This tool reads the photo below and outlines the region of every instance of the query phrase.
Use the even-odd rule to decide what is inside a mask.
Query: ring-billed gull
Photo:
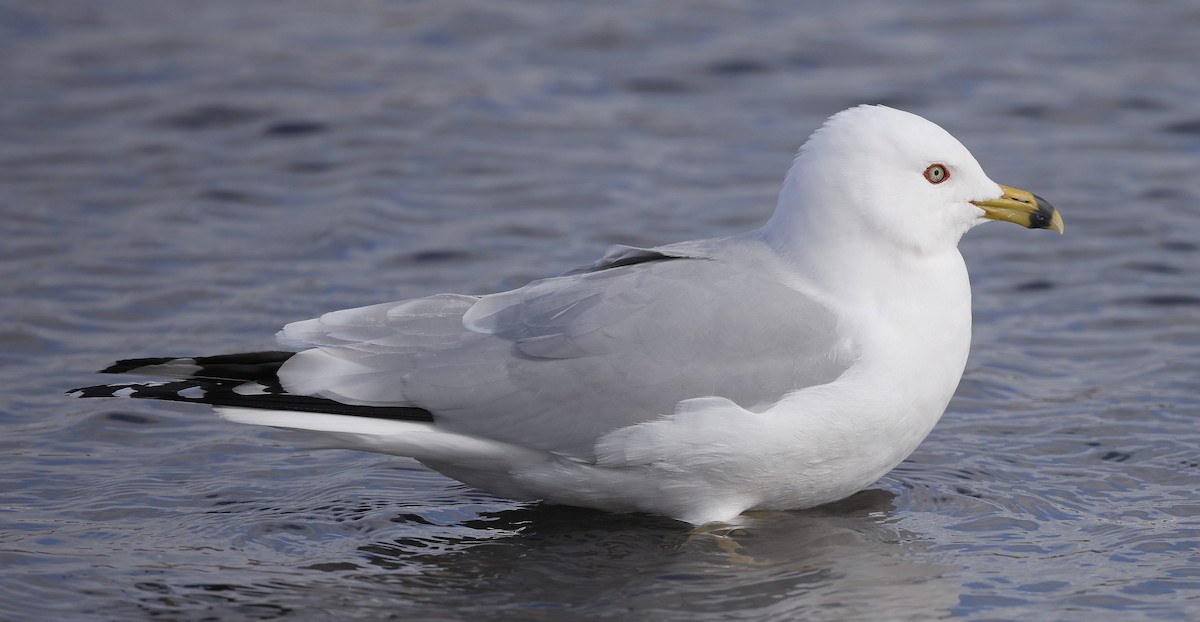
[[[589,267],[485,297],[449,294],[338,311],[285,326],[277,338],[293,351],[120,361],[104,371],[172,376],[168,382],[95,386],[76,390],[71,395],[133,397],[209,403],[229,421],[323,433],[333,446],[412,457],[451,477],[499,496],[597,508],[662,514],[695,524],[728,520],[747,510],[805,508],[841,499],[875,482],[912,452],[940,418],[962,376],[971,340],[971,302],[967,271],[956,244],[967,230],[989,219],[1063,232],[1057,211],[1037,196],[992,182],[966,148],[939,126],[915,115],[882,106],[859,106],[832,116],[801,148],[784,182],[776,210],[764,227],[746,234],[646,248],[616,246]]]

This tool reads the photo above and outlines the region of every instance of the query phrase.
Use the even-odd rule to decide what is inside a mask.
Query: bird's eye
[[[924,177],[932,184],[940,184],[949,178],[949,172],[946,167],[942,164],[935,163],[927,167],[924,172]]]

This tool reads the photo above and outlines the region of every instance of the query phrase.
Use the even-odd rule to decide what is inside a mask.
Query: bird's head
[[[825,219],[841,221],[839,226],[828,225],[828,234],[861,236],[865,232],[917,252],[931,252],[953,247],[968,229],[987,220],[1006,220],[1030,228],[1045,228],[1063,232],[1063,220],[1049,203],[1030,193],[994,183],[967,149],[940,126],[916,115],[880,105],[850,108],[831,117],[802,147],[785,182],[775,220],[799,220],[805,227],[822,229]]]

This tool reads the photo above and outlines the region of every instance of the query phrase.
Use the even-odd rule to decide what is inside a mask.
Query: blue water
[[[837,3],[811,7],[772,2],[411,2],[304,0],[282,3],[114,1],[102,3],[0,2],[0,491],[0,618],[9,619],[720,619],[1192,619],[1200,616],[1200,81],[1200,11],[1191,3]],[[281,324],[338,308],[443,292],[487,293],[588,263],[610,243],[652,244],[748,230],[766,219],[794,148],[830,113],[863,102],[883,102],[927,116],[960,137],[996,180],[1047,196],[1065,215],[1065,237],[994,224],[970,233],[962,244],[974,285],[975,340],[966,376],[944,419],[911,459],[862,494],[817,511],[754,515],[730,534],[699,534],[669,520],[517,503],[482,495],[399,457],[298,449],[288,432],[234,426],[189,405],[65,399],[61,391],[98,380],[90,372],[118,358],[267,349]]]

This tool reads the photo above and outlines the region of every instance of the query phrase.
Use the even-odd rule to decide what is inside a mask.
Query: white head
[[[965,232],[987,218],[1013,220],[1020,224],[1061,229],[1061,220],[1049,205],[1026,193],[1010,196],[1009,189],[990,180],[970,152],[943,128],[921,117],[884,106],[863,105],[835,114],[801,147],[781,191],[778,207],[767,228],[793,234],[868,237],[922,254],[954,248]],[[840,221],[835,225],[828,223],[831,218]]]

